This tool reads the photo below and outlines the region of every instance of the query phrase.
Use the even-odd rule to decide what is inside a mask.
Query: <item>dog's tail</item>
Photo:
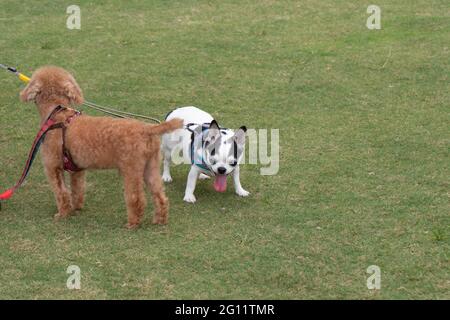
[[[178,118],[175,118],[168,121],[165,121],[160,124],[156,125],[148,126],[147,129],[147,133],[151,134],[152,135],[162,135],[162,134],[170,132],[183,127],[183,120]]]

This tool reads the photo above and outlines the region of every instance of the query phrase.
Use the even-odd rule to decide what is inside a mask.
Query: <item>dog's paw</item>
[[[165,225],[169,222],[168,221],[167,215],[165,216],[154,216],[152,222],[152,224],[159,225]]]
[[[210,176],[209,176],[205,174],[201,173],[199,176],[200,181],[201,180],[205,180],[210,179]]]
[[[71,211],[70,215],[79,215],[83,209],[84,206],[83,203],[78,203],[80,204],[77,204],[73,206],[73,210]]]
[[[124,226],[129,230],[134,230],[138,228],[139,226],[139,224],[137,223],[128,223]]]
[[[78,212],[83,210],[84,206],[85,205],[81,202],[78,202],[78,203],[74,201],[73,203],[76,203],[73,206],[73,210],[71,211],[76,211]]]
[[[68,212],[67,214],[56,213],[54,216],[54,220],[57,221],[67,218],[69,216]]]
[[[192,194],[190,195],[185,195],[184,199],[182,199],[186,202],[191,203],[195,203],[196,201],[196,197]]]
[[[81,215],[81,209],[73,209],[75,210],[71,212],[70,215],[71,216],[76,216]]]
[[[173,181],[172,177],[169,175],[164,175],[163,174],[162,179],[165,183],[169,183]]]
[[[238,191],[237,189],[236,194],[242,197],[246,197],[250,195],[250,192],[247,191],[243,189],[239,190]]]

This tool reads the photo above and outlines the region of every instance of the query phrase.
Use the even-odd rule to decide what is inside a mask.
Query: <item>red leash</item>
[[[14,187],[10,188],[0,195],[0,211],[1,209],[1,201],[7,200],[11,198],[15,192],[23,183],[28,175],[32,164],[38,152],[40,146],[44,140],[46,133],[49,131],[60,128],[65,124],[61,123],[57,123],[52,119],[55,114],[64,109],[63,107],[57,106],[51,113],[42,127],[35,138],[27,160],[25,167],[19,180]]]

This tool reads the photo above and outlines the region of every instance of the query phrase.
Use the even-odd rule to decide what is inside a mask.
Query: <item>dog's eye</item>
[[[212,157],[213,156],[215,155],[215,149],[216,148],[212,149],[210,153]]]
[[[235,167],[237,165],[237,161],[235,160],[233,161],[232,161],[230,165],[233,167]]]

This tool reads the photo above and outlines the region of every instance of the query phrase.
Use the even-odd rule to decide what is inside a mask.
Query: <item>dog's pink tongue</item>
[[[214,189],[218,192],[225,192],[227,187],[227,176],[225,175],[216,175],[214,183]]]

